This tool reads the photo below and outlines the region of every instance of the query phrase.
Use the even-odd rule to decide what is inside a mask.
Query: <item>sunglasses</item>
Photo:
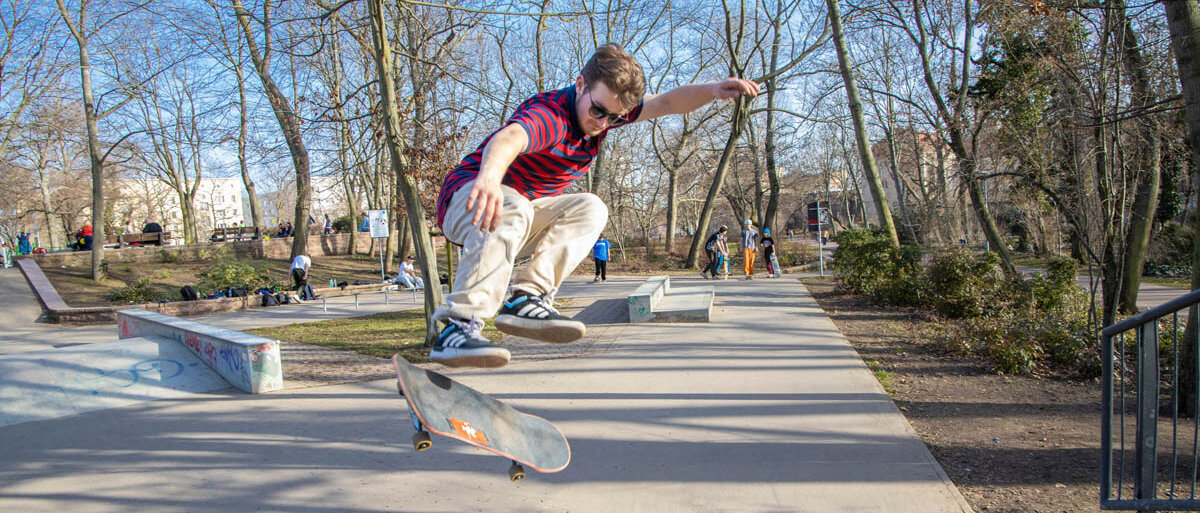
[[[590,88],[585,92],[587,93],[590,105],[588,109],[589,115],[598,120],[606,120],[607,124],[613,126],[625,123],[629,121],[622,115],[608,112],[607,110],[597,104],[592,98]]]

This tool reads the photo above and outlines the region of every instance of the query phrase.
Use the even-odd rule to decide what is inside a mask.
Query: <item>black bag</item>
[[[290,298],[286,293],[280,292],[275,294],[277,304],[290,304]]]
[[[262,306],[266,307],[269,306],[277,306],[280,304],[278,299],[275,295],[269,294],[262,294]]]
[[[310,284],[305,284],[302,288],[299,296],[302,301],[306,301],[316,299],[316,297]]]
[[[193,287],[189,285],[190,286],[185,286],[180,289],[181,296],[184,301],[191,301],[198,300],[199,296]]]
[[[247,297],[247,290],[244,288],[229,288],[227,291],[227,297]]]

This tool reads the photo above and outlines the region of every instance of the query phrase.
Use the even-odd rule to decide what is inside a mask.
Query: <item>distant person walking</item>
[[[293,290],[301,290],[307,283],[308,275],[312,262],[308,256],[302,254],[295,257],[291,264],[291,275],[293,282]]]
[[[759,233],[754,227],[751,220],[748,219],[743,222],[743,228],[741,234],[741,243],[744,259],[744,271],[747,280],[753,280],[754,265],[756,250],[758,245]]]
[[[602,233],[593,248],[593,256],[595,263],[595,277],[592,283],[602,282],[606,281],[607,262],[609,258],[610,243]]]
[[[324,216],[324,225],[323,234],[328,235],[333,234],[333,224],[327,212]]]
[[[707,279],[717,279],[719,275],[720,269],[721,257],[728,228],[722,224],[706,241],[704,246],[708,260],[708,264],[701,272],[701,276]]]
[[[760,241],[760,245],[763,249],[763,254],[766,267],[768,271],[768,277],[778,277],[782,274],[778,267],[778,262],[776,256],[776,247],[769,228],[763,228],[763,236]]]

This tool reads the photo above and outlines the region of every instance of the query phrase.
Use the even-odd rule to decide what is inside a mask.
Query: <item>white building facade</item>
[[[147,220],[152,220],[162,225],[164,230],[175,234],[174,239],[182,242],[183,224],[183,212],[178,194],[169,184],[157,179],[117,179],[117,190],[110,201],[112,215],[125,232],[140,232]],[[197,232],[201,237],[214,228],[248,225],[247,211],[244,186],[240,178],[202,178],[197,188],[193,203],[197,225]]]

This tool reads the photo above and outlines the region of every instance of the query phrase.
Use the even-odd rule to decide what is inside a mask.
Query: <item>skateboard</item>
[[[431,433],[459,440],[509,459],[511,463],[508,472],[509,478],[515,482],[525,478],[525,466],[544,474],[562,471],[569,463],[571,455],[568,441],[555,425],[539,417],[523,413],[495,399],[436,372],[416,367],[395,354],[393,361],[396,370],[399,393],[406,399],[415,433],[412,438],[414,449],[424,451],[432,446]]]
[[[770,266],[776,278],[782,276],[782,270],[780,266],[776,255],[772,253],[769,257]]]
[[[730,273],[729,268],[729,261],[728,257],[722,254],[718,257],[720,261],[718,268],[722,278],[727,280]]]

